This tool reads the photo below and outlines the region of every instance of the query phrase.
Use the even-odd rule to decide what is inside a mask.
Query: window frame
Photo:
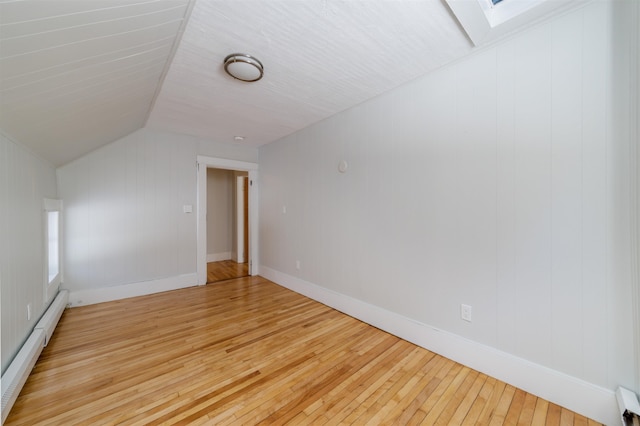
[[[578,6],[591,0],[504,0],[494,4],[489,0],[445,0],[475,46],[486,44],[496,40],[518,29],[538,22],[549,16]]]
[[[62,200],[45,198],[43,202],[43,237],[44,241],[43,245],[44,265],[43,277],[44,287],[44,299],[46,303],[56,295],[62,282],[63,272],[63,248],[62,244],[63,204]],[[52,212],[57,212],[57,226],[56,233],[57,239],[56,243],[57,255],[57,273],[51,277],[50,269],[51,241],[49,218]]]

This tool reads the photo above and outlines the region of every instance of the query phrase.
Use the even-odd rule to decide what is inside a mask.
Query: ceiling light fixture
[[[239,53],[234,53],[226,57],[224,61],[224,69],[229,75],[236,79],[247,82],[252,82],[260,80],[262,78],[264,69],[262,63],[258,60],[250,55]]]

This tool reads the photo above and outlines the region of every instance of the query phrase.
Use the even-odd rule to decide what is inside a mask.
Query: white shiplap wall
[[[257,150],[214,143],[191,137],[142,129],[58,169],[59,191],[65,203],[65,287],[71,291],[70,300],[74,305],[96,301],[95,291],[101,292],[98,300],[107,300],[123,294],[116,287],[140,283],[153,283],[160,280],[191,276],[196,270],[196,158],[198,154],[248,161],[256,161]],[[191,205],[194,213],[183,213],[183,205]],[[78,293],[91,299],[80,302]],[[109,289],[114,289],[114,293],[109,295]],[[192,285],[196,284],[194,275]]]
[[[628,133],[635,120],[629,115],[630,85],[638,76],[629,72],[637,55],[628,44],[633,27],[638,25],[634,2],[599,1],[506,40],[414,82],[260,149],[261,187],[260,221],[261,266],[357,299],[536,364],[611,390],[622,384],[639,392],[633,346],[631,254],[630,248],[629,148],[634,141]],[[473,323],[460,320],[460,303],[473,305]],[[350,164],[347,173],[341,175],[336,168],[342,158]],[[296,260],[300,260],[303,268],[296,270]]]
[[[45,310],[47,302],[44,298],[44,263],[43,198],[56,198],[57,194],[55,170],[52,165],[34,155],[25,147],[11,140],[0,131],[0,283],[2,320],[1,325],[1,360],[3,373]],[[32,318],[27,321],[27,306],[30,302],[32,306]]]

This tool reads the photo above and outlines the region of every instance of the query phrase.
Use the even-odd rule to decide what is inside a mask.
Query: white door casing
[[[206,242],[207,238],[207,225],[206,221],[207,209],[207,168],[214,168],[248,172],[249,186],[249,195],[248,199],[249,209],[249,250],[248,254],[249,270],[249,275],[258,275],[257,265],[259,264],[258,241],[258,184],[257,180],[258,174],[258,164],[249,162],[202,156],[197,156],[198,169],[197,174],[197,257],[196,264],[198,284],[205,285],[207,280]]]

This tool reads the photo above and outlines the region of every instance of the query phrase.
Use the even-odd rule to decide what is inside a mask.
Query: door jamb
[[[215,168],[248,172],[249,178],[249,239],[249,251],[248,255],[249,267],[249,275],[257,275],[259,262],[258,239],[258,184],[257,180],[258,174],[258,164],[255,163],[197,155],[197,162],[197,242],[196,265],[198,284],[205,285],[207,280],[206,246],[207,232],[206,220],[207,188],[207,168]]]
[[[238,263],[244,263],[248,261],[247,247],[245,247],[245,193],[245,182],[248,180],[248,176],[236,176],[234,184],[235,196],[235,209],[234,207],[236,224],[235,235],[235,258]],[[247,192],[248,190],[248,184],[247,186]]]

